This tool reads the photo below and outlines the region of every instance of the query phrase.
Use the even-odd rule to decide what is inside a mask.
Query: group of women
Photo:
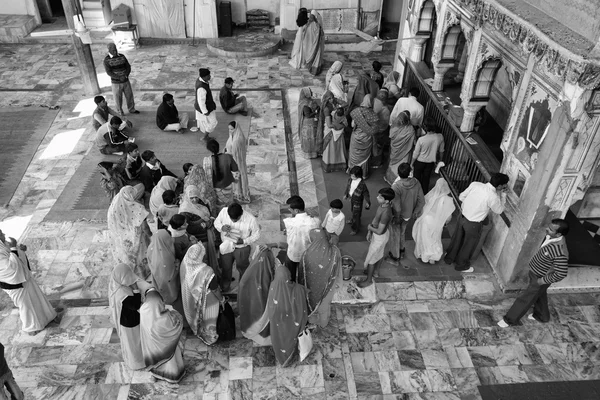
[[[321,73],[323,62],[323,57],[325,37],[324,35],[322,18],[316,10],[312,10],[309,15],[307,8],[301,8],[296,22],[298,27],[291,56],[289,63],[295,69],[307,68],[312,75],[317,75]]]

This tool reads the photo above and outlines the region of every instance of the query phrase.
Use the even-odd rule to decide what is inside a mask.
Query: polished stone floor
[[[179,386],[153,381],[148,372],[132,372],[123,365],[119,341],[112,326],[107,301],[108,276],[114,264],[107,246],[106,224],[97,220],[43,221],[85,157],[93,150],[93,133],[88,126],[93,107],[90,96],[84,96],[71,46],[63,45],[0,45],[0,107],[60,107],[60,111],[38,148],[8,207],[0,210],[0,229],[27,244],[35,278],[54,303],[67,308],[62,320],[33,337],[20,332],[19,317],[6,295],[0,292],[0,339],[6,347],[7,360],[28,399],[465,399],[481,399],[477,386],[517,383],[600,379],[600,311],[597,294],[550,295],[552,322],[544,325],[525,319],[523,326],[501,329],[494,324],[510,306],[513,295],[501,295],[489,270],[481,266],[460,280],[378,282],[367,305],[334,305],[330,326],[314,333],[315,348],[307,359],[284,369],[277,366],[270,347],[257,347],[245,338],[208,348],[186,332],[185,351],[187,375]],[[203,46],[168,45],[143,47],[126,54],[132,64],[132,81],[138,107],[145,109],[157,106],[163,91],[174,93],[180,110],[192,111],[192,87],[198,67],[208,66],[213,72],[213,86],[218,89],[226,76],[232,76],[253,105],[248,159],[253,203],[247,208],[260,218],[265,243],[283,241],[280,220],[284,202],[291,190],[299,192],[316,211],[321,193],[315,186],[316,164],[302,158],[297,137],[297,98],[300,87],[309,86],[321,94],[325,75],[317,77],[289,68],[285,50],[268,58],[236,59],[213,57]],[[326,54],[326,70],[336,58],[345,62],[345,74],[353,85],[360,69],[368,69],[373,58],[357,53]],[[93,46],[100,82],[109,103],[113,104],[108,79],[101,66],[104,47]],[[357,296],[354,287],[349,284],[339,296],[348,303]],[[391,67],[391,54],[379,54],[386,73]],[[60,288],[80,281],[82,288],[60,294]],[[421,268],[412,258],[405,261],[409,269]],[[389,266],[390,276],[403,275]],[[160,132],[137,132],[140,136]]]

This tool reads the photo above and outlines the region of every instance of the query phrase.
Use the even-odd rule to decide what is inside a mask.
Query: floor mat
[[[106,213],[110,204],[100,184],[100,176],[96,168],[97,164],[101,161],[117,161],[120,156],[102,155],[94,147],[84,159],[55,204],[46,217],[44,221],[75,221],[81,219],[102,221],[106,220]],[[126,115],[132,121],[134,128],[131,136],[135,137],[141,153],[145,150],[153,150],[161,162],[178,177],[183,175],[182,167],[185,162],[201,163],[204,157],[209,154],[205,146],[205,142],[201,140],[201,134],[187,131],[183,134],[172,132],[163,132],[156,127],[155,120],[155,109],[140,109],[141,113],[137,115]],[[218,140],[223,150],[228,137],[228,123],[233,120],[238,121],[245,133],[250,129],[250,115],[245,117],[238,114],[232,116],[222,112],[217,112],[217,118],[219,122],[212,136]],[[195,126],[195,120],[190,120],[190,126]]]
[[[0,109],[0,141],[2,145],[2,157],[0,157],[0,169],[4,172],[0,176],[0,206],[6,206],[10,201],[40,144],[56,117],[58,110],[51,110],[43,108],[26,107],[28,108],[8,108]]]
[[[478,389],[483,400],[512,400],[516,399],[539,400],[595,400],[600,399],[600,380],[593,380],[591,381],[575,381],[553,382],[526,383],[512,384],[479,386]]]

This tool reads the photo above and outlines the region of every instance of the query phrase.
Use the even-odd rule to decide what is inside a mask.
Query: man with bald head
[[[111,79],[112,90],[117,110],[121,116],[123,116],[122,99],[124,93],[128,111],[133,114],[137,114],[140,112],[135,109],[134,98],[131,85],[128,78],[131,71],[131,67],[126,57],[122,54],[118,53],[115,43],[110,43],[107,45],[108,49],[108,53],[103,62],[106,73]]]

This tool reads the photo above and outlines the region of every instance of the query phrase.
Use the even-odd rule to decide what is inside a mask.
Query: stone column
[[[413,45],[410,52],[409,57],[413,62],[421,62],[423,58],[423,51],[426,41],[430,38],[431,34],[422,35],[424,34],[417,34],[413,40]]]
[[[454,77],[455,82],[459,83],[463,81],[465,73],[467,63],[468,53],[468,48],[467,44],[465,44],[458,67],[458,74]]]
[[[452,63],[440,62],[434,65],[434,82],[432,88],[433,91],[443,91],[443,80],[445,75],[447,71],[451,69],[455,65]]]
[[[466,106],[463,104],[464,113],[460,128],[460,131],[465,133],[473,131],[476,115],[479,110],[484,106],[487,105],[487,101],[485,102],[469,102]]]

